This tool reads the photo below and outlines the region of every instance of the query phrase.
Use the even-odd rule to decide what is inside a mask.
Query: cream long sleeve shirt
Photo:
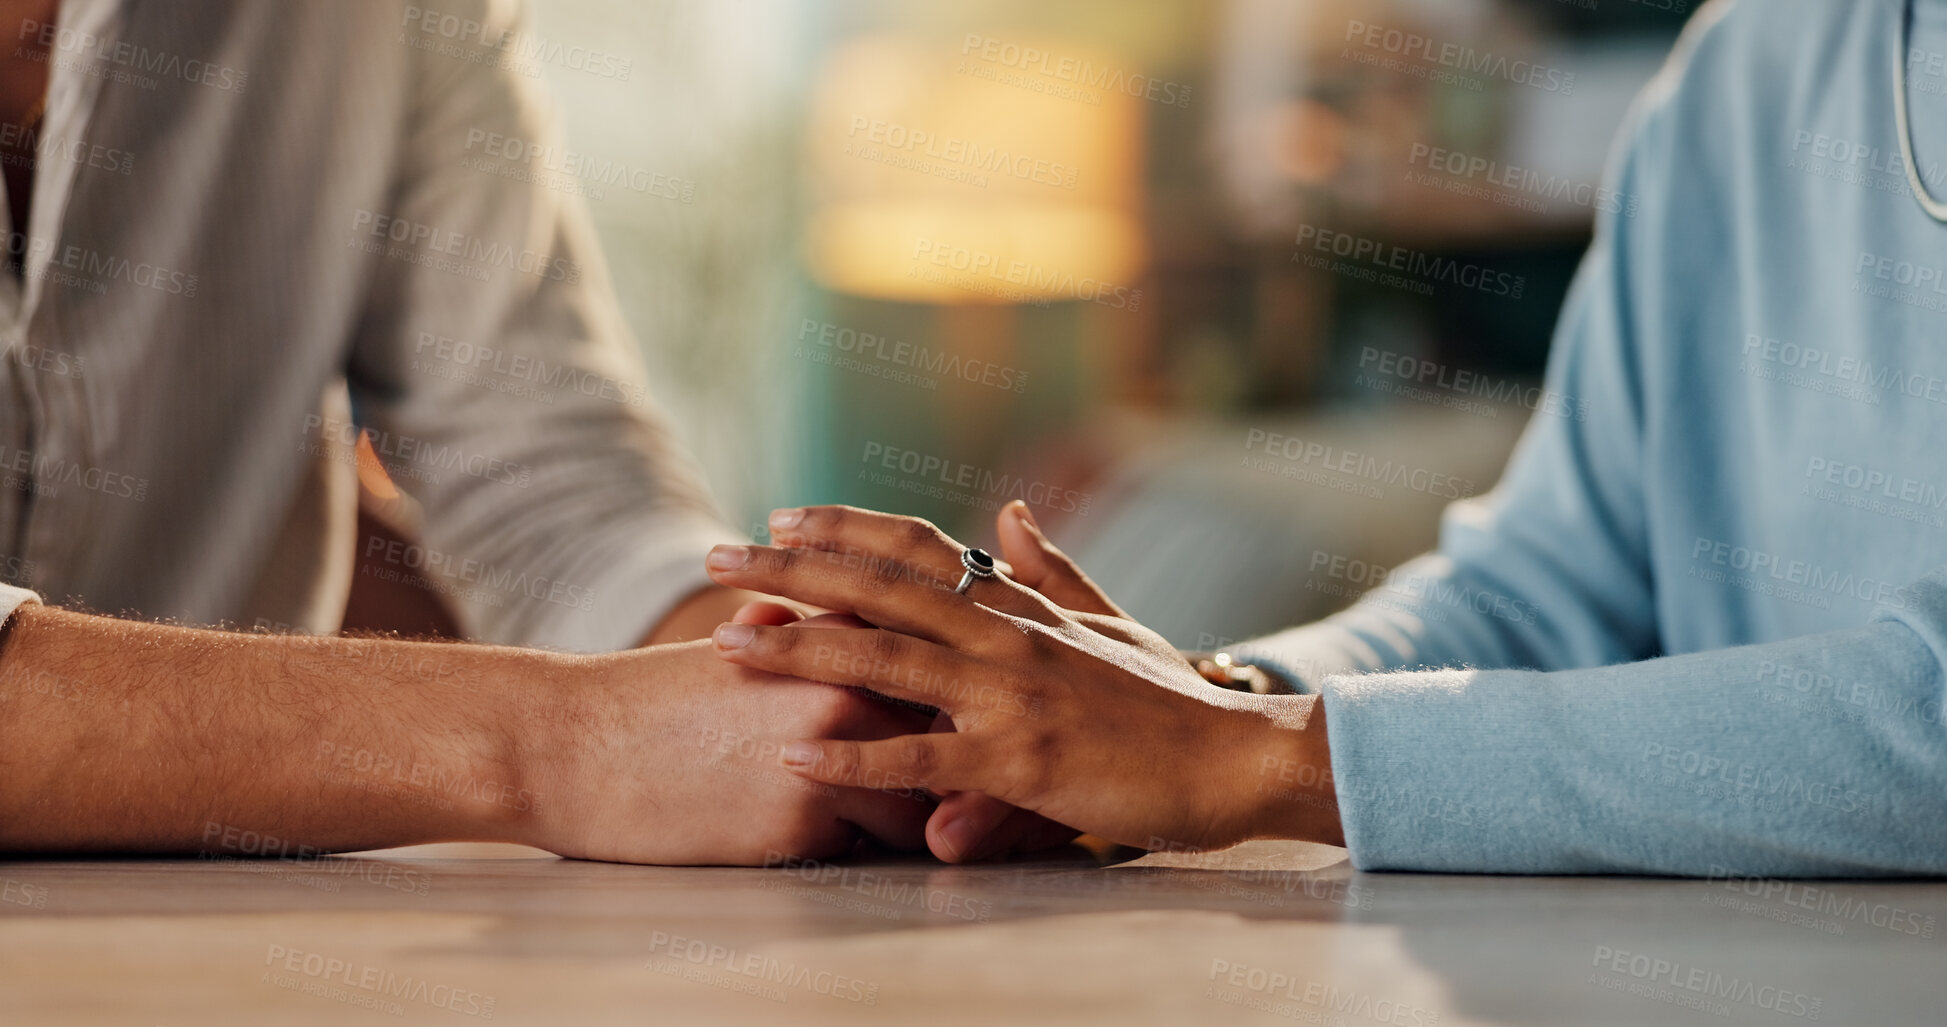
[[[558,45],[524,30],[515,4],[455,0],[428,7],[383,0],[293,4],[142,0],[65,0],[58,28],[23,27],[9,59],[26,59],[37,40],[51,50],[49,106],[39,133],[31,224],[8,227],[9,256],[25,269],[0,281],[0,580],[102,612],[202,623],[263,621],[321,633],[338,628],[354,569],[356,433],[363,427],[398,484],[424,505],[424,544],[370,553],[387,577],[425,580],[452,601],[468,634],[491,641],[597,651],[631,645],[679,598],[706,584],[700,558],[709,544],[733,537],[649,404],[644,371],[614,304],[611,285],[533,79]]]

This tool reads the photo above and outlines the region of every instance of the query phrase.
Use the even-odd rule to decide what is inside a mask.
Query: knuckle
[[[906,565],[897,559],[879,557],[868,561],[861,576],[861,585],[878,594],[889,592],[899,587],[907,578]]]
[[[1015,592],[1015,601],[1032,612],[1024,618],[1043,626],[1051,626],[1059,624],[1069,615],[1060,605],[1040,592],[1010,580],[1003,583]]]
[[[1016,630],[1009,631],[996,631],[973,642],[971,648],[975,654],[1003,666],[1021,664],[1032,656],[1031,644],[1026,620],[1003,614],[1004,620]]]
[[[1058,733],[1045,727],[1037,727],[1026,732],[1022,740],[1022,754],[1036,765],[1045,765],[1050,764],[1061,749]]]
[[[807,569],[816,569],[819,573],[836,575],[844,573],[849,567],[856,566],[858,558],[856,553],[839,546],[821,546],[793,549],[794,553],[805,562]]]
[[[938,760],[936,751],[926,736],[908,736],[892,747],[894,768],[903,778],[902,784],[922,788],[938,769]]]
[[[1062,748],[1056,732],[1047,728],[1033,728],[1020,735],[1015,765],[1021,784],[1033,795],[1046,794],[1056,781],[1056,762]]]
[[[801,713],[803,722],[794,733],[809,737],[821,737],[837,733],[854,722],[868,707],[868,701],[842,688],[820,685],[811,689]]]
[[[1007,699],[1009,709],[1031,719],[1037,717],[1045,698],[1042,673],[1031,672],[1010,672],[1001,676],[1000,683]]]
[[[757,558],[754,562],[758,567],[780,575],[793,573],[802,565],[803,551],[793,548],[756,549]]]
[[[804,642],[804,630],[786,626],[781,628],[760,629],[752,640],[751,647],[763,651],[782,656],[792,655],[800,650]]]
[[[848,742],[840,743],[827,742],[824,747],[823,761],[830,777],[845,781],[852,781],[858,777],[860,765],[859,754],[857,744]]]
[[[891,672],[905,652],[906,647],[901,637],[892,632],[880,630],[872,632],[866,642],[869,654],[877,676],[877,669],[882,667]]]
[[[896,529],[897,539],[900,546],[906,552],[924,552],[938,547],[944,541],[944,536],[937,527],[927,520],[916,518],[908,518],[901,521]]]
[[[829,535],[838,531],[846,522],[846,508],[835,506],[816,506],[807,508],[799,526],[800,534]]]
[[[1061,642],[1049,628],[1036,622],[1022,621],[1015,646],[1021,657],[1033,664],[1039,664],[1054,659],[1062,647]]]

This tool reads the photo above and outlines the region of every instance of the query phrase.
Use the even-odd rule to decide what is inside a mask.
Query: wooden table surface
[[[1947,884],[1474,877],[1354,873],[1334,847],[1257,843],[1202,856],[1074,847],[1051,859],[961,868],[904,858],[762,870],[654,868],[567,861],[513,846],[430,846],[312,862],[133,860],[0,862],[0,1024],[524,1024],[1291,1023],[1413,1027],[1480,1023],[1939,1024],[1947,1021],[1947,953],[1939,936]]]

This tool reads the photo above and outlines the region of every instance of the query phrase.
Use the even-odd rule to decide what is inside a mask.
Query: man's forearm
[[[519,650],[397,641],[229,634],[94,617],[28,604],[9,620],[0,649],[0,850],[190,852],[257,848],[272,854],[358,849],[439,840],[527,837],[541,801],[524,774],[512,723],[519,723],[517,680],[545,692],[547,677],[568,674],[572,658]]]

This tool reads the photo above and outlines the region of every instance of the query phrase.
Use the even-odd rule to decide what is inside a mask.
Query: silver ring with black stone
[[[965,572],[953,592],[965,596],[975,580],[995,577],[997,573],[995,559],[984,550],[976,547],[970,547],[962,552],[961,559]]]

